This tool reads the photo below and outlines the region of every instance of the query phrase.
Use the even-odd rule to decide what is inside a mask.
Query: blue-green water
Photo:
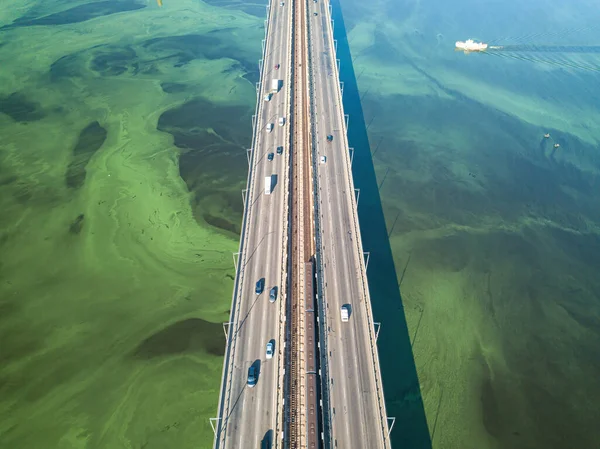
[[[355,186],[361,189],[359,213],[365,251],[370,251],[369,276],[375,319],[382,322],[379,344],[388,414],[397,418],[392,436],[394,447],[555,448],[594,447],[600,436],[593,424],[600,416],[588,398],[600,395],[598,353],[600,345],[600,285],[596,274],[600,266],[600,194],[600,135],[596,126],[600,104],[598,47],[600,31],[596,24],[600,11],[584,2],[566,5],[550,1],[491,4],[467,1],[453,2],[378,1],[371,4],[349,0],[333,4],[346,111],[350,116],[349,142],[356,150],[354,165]],[[512,47],[485,54],[454,52],[454,41],[469,38]]]

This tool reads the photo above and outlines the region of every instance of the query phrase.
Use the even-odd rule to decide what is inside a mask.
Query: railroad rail
[[[306,0],[293,0],[292,45],[292,115],[290,120],[292,144],[290,153],[292,175],[290,181],[291,203],[291,237],[290,260],[291,282],[289,289],[287,332],[289,348],[286,352],[289,370],[287,374],[287,397],[286,429],[284,433],[284,447],[291,449],[316,449],[320,447],[318,386],[317,341],[315,330],[315,315],[313,282],[314,274],[313,259],[314,251],[313,204],[311,130],[308,74],[308,6]]]

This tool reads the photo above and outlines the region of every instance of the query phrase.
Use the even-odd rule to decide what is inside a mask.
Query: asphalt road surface
[[[318,164],[322,240],[323,244],[324,286],[323,296],[327,305],[327,312],[331,410],[332,414],[332,439],[334,447],[346,449],[366,449],[389,448],[385,418],[381,417],[378,402],[367,318],[367,305],[362,286],[361,263],[357,248],[357,230],[354,225],[352,196],[354,192],[345,152],[344,125],[338,104],[337,85],[334,50],[328,34],[327,2],[320,0],[316,3],[309,0],[312,55],[314,79],[315,113],[317,150],[320,156],[326,156],[326,161]],[[342,322],[340,310],[343,304],[349,304],[351,312],[349,322]],[[327,135],[333,135],[333,142],[327,142]]]
[[[241,294],[238,298],[238,308],[229,332],[233,332],[230,366],[226,380],[223,413],[216,447],[234,449],[259,447],[260,442],[269,434],[274,447],[277,413],[281,422],[282,408],[277,406],[278,374],[283,368],[283,356],[279,331],[284,327],[279,323],[282,304],[281,286],[285,265],[283,260],[284,228],[287,224],[284,205],[287,178],[289,131],[287,116],[283,127],[278,125],[279,117],[286,116],[289,105],[290,24],[291,6],[287,0],[282,8],[278,0],[271,2],[270,22],[267,36],[262,85],[258,94],[259,107],[257,119],[257,143],[251,161],[253,171],[250,191],[246,200],[250,202],[247,219],[248,225],[246,237],[239,261],[242,265],[240,273],[240,288]],[[248,368],[253,364],[259,369],[258,381],[254,387],[247,386]],[[280,89],[268,102],[263,99],[270,88],[272,79],[281,79]],[[271,340],[275,340],[275,353],[272,359],[266,359],[266,345]],[[265,176],[273,175],[272,194],[265,195]],[[263,294],[255,294],[256,282],[262,277],[265,281]],[[274,286],[278,287],[277,301],[269,303],[269,291]],[[278,155],[276,151],[277,146],[284,146],[283,155]],[[273,123],[273,132],[266,132],[268,123]],[[274,153],[273,161],[268,161],[268,153]],[[275,64],[280,64],[279,69],[275,69]]]

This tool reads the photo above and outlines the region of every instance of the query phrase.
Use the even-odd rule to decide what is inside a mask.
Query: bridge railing
[[[356,198],[354,194],[354,188],[347,133],[347,125],[344,119],[345,116],[343,107],[339,68],[336,63],[336,59],[333,30],[331,12],[331,5],[329,0],[327,0],[327,8],[326,8],[328,32],[329,47],[332,51],[333,59],[332,64],[335,68],[335,72],[337,80],[336,86],[337,107],[339,111],[338,118],[342,123],[343,128],[345,132],[343,132],[345,170],[347,179],[349,186],[351,209],[353,220],[354,233],[357,238],[353,239],[355,242],[355,250],[357,259],[360,265],[361,277],[361,286],[365,300],[365,309],[367,317],[369,341],[371,350],[373,372],[377,390],[377,397],[380,416],[382,436],[386,447],[391,447],[388,430],[386,406],[380,369],[379,360],[372,309],[364,259],[364,254],[358,219],[358,212]]]
[[[227,341],[222,373],[220,393],[219,397],[217,422],[213,447],[218,449],[221,443],[225,422],[227,418],[223,419],[224,407],[231,393],[231,373],[230,366],[234,356],[238,329],[232,325],[237,320],[239,309],[239,298],[243,281],[246,258],[246,237],[252,212],[251,203],[248,199],[253,197],[254,190],[253,175],[254,162],[258,136],[258,129],[260,125],[260,113],[262,106],[260,93],[264,85],[265,57],[268,52],[268,34],[272,8],[268,4],[267,9],[267,18],[265,22],[265,43],[262,50],[262,64],[259,64],[259,82],[257,88],[257,99],[255,109],[255,117],[253,128],[252,143],[247,181],[242,228],[238,250],[239,256],[236,271],[229,321],[230,325],[227,334]]]

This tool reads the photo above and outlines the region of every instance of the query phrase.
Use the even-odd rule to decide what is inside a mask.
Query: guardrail
[[[365,307],[367,318],[369,337],[374,374],[377,391],[377,397],[380,415],[382,435],[385,446],[391,447],[387,421],[387,416],[380,370],[378,351],[375,335],[374,322],[372,315],[372,309],[364,259],[364,255],[358,219],[358,212],[356,200],[354,193],[354,185],[352,173],[347,134],[347,126],[344,120],[344,114],[340,84],[340,75],[338,67],[336,63],[335,53],[333,53],[333,63],[337,80],[335,88],[339,113],[338,119],[342,122],[344,131],[343,136],[344,158],[346,169],[346,175],[349,186],[351,208],[353,219],[353,224],[355,236],[355,244],[357,260],[359,261],[361,274],[361,284],[365,301]],[[330,0],[326,0],[327,5],[326,12],[328,20],[326,20],[329,32],[327,33],[330,48],[335,52],[332,23]]]
[[[271,16],[271,8],[269,4],[265,30],[265,42],[262,53],[262,66],[258,66],[260,71],[257,92],[257,99],[255,109],[255,122],[253,127],[252,144],[247,182],[242,229],[238,250],[238,254],[242,255],[243,261],[238,259],[235,281],[232,296],[232,303],[229,322],[230,324],[227,334],[227,342],[222,374],[220,393],[218,407],[218,414],[213,447],[216,449],[220,448],[221,435],[223,428],[223,409],[226,398],[225,396],[230,394],[231,382],[230,362],[235,354],[235,345],[237,337],[237,328],[232,329],[231,327],[238,315],[239,305],[238,297],[241,292],[241,287],[243,279],[246,257],[246,251],[244,251],[246,243],[246,235],[249,224],[249,218],[251,214],[251,203],[247,198],[252,198],[254,189],[253,182],[253,174],[254,160],[257,143],[257,131],[260,121],[260,112],[262,105],[259,92],[263,85],[263,81],[265,62],[265,57],[269,46],[268,37],[269,27]]]

